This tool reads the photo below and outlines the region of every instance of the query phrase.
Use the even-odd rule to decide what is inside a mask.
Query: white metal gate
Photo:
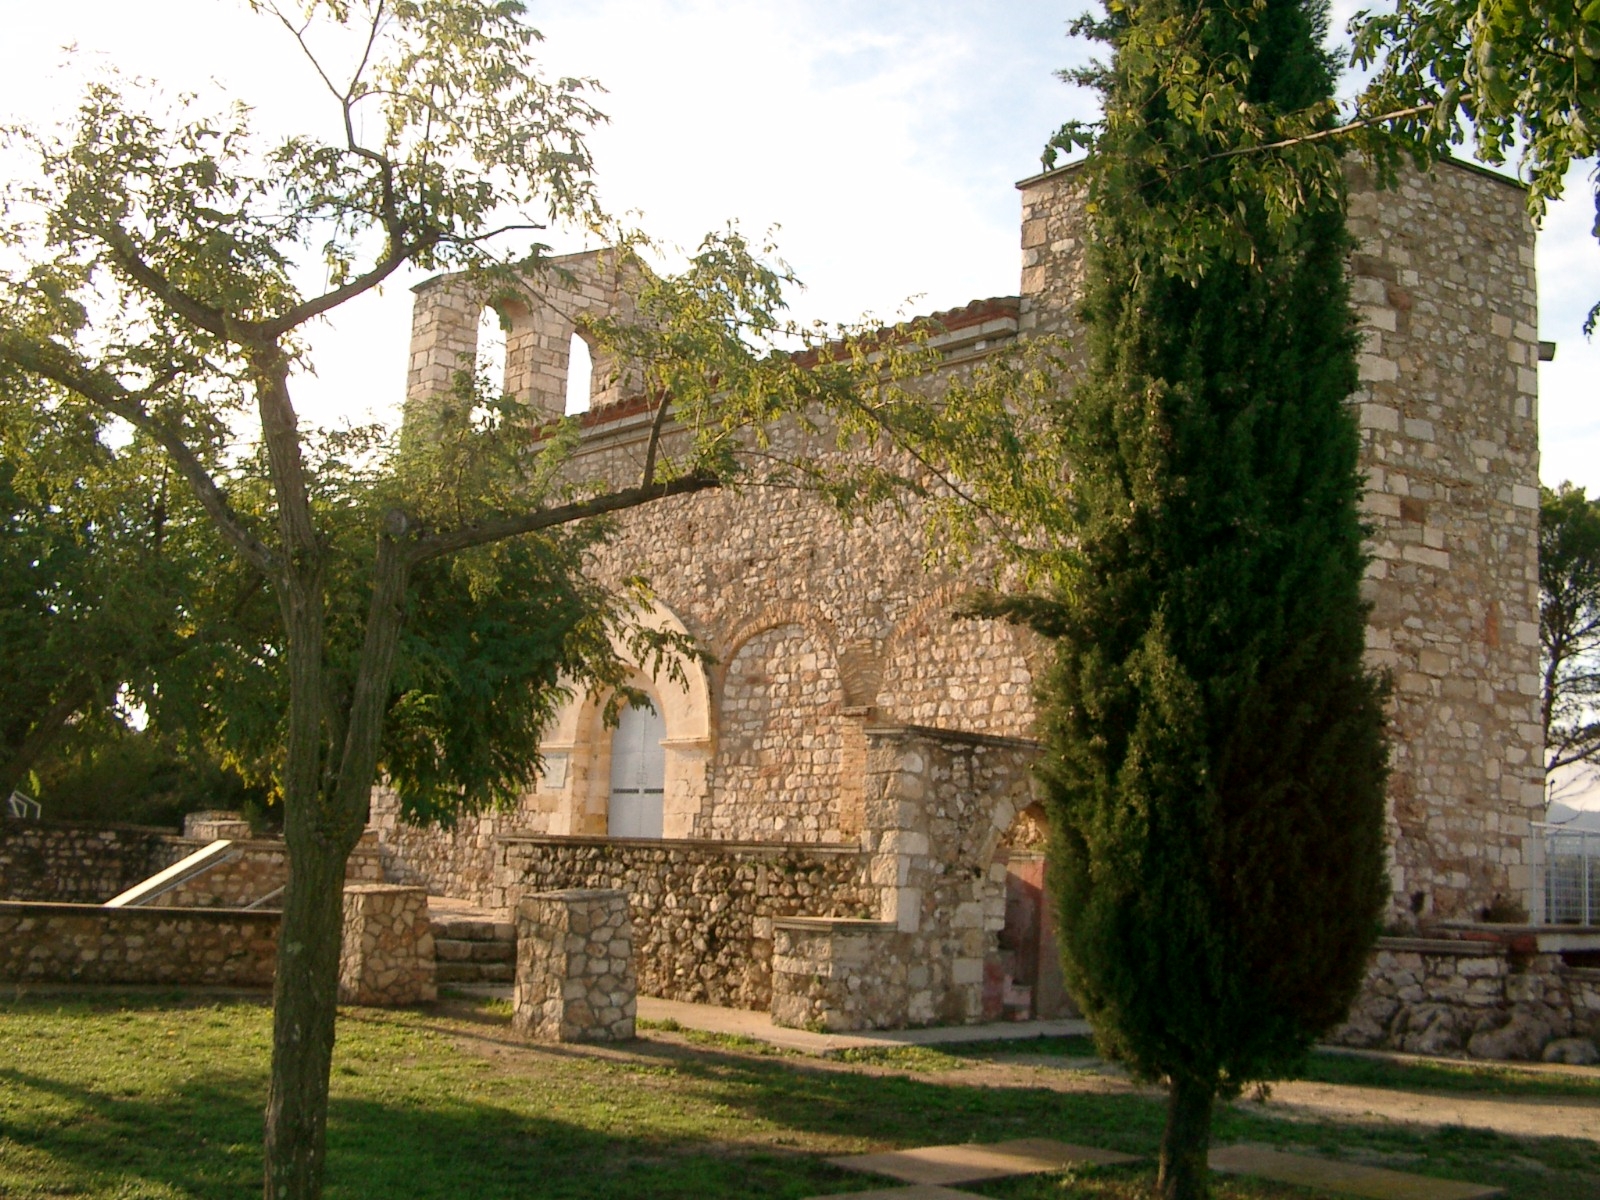
[[[1545,885],[1546,921],[1551,924],[1573,924],[1587,926],[1600,925],[1600,832],[1545,824]]]

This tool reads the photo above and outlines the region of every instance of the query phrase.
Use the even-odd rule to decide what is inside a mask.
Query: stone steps
[[[438,984],[509,984],[514,982],[516,955],[515,926],[509,922],[473,917],[436,915],[430,921],[434,941],[436,962],[436,980]]]

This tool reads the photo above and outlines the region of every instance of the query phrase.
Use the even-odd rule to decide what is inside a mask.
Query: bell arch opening
[[[587,342],[580,333],[575,331],[570,338],[565,391],[564,411],[566,415],[578,415],[589,411],[592,401],[594,378],[593,355]]]
[[[497,395],[506,391],[507,357],[508,338],[503,318],[494,305],[485,305],[479,316],[476,339],[475,372],[480,381],[485,381]]]

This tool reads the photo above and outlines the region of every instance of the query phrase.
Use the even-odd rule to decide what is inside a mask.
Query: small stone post
[[[349,885],[344,888],[344,908],[339,990],[340,1003],[368,1006],[401,1006],[435,1001],[435,955],[425,888],[371,883]]]
[[[627,895],[624,891],[575,889],[534,894],[523,898],[517,909],[518,950],[512,1027],[521,1035],[537,1040],[571,1042],[628,1040],[635,1036],[636,982]]]

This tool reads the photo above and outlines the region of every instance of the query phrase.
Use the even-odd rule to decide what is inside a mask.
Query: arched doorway
[[[1048,889],[1046,854],[1048,835],[1047,820],[1041,806],[1033,803],[1017,815],[996,856],[1006,867],[1005,924],[998,936],[1000,1009],[1011,1019],[1049,1019],[1077,1015],[1076,1009],[1064,988],[1055,929],[1053,902]]]
[[[666,735],[665,720],[654,707],[642,708],[624,708],[612,739],[610,796],[608,807],[607,834],[612,837],[659,838],[663,836],[663,814],[665,783],[665,752],[662,742]]]

